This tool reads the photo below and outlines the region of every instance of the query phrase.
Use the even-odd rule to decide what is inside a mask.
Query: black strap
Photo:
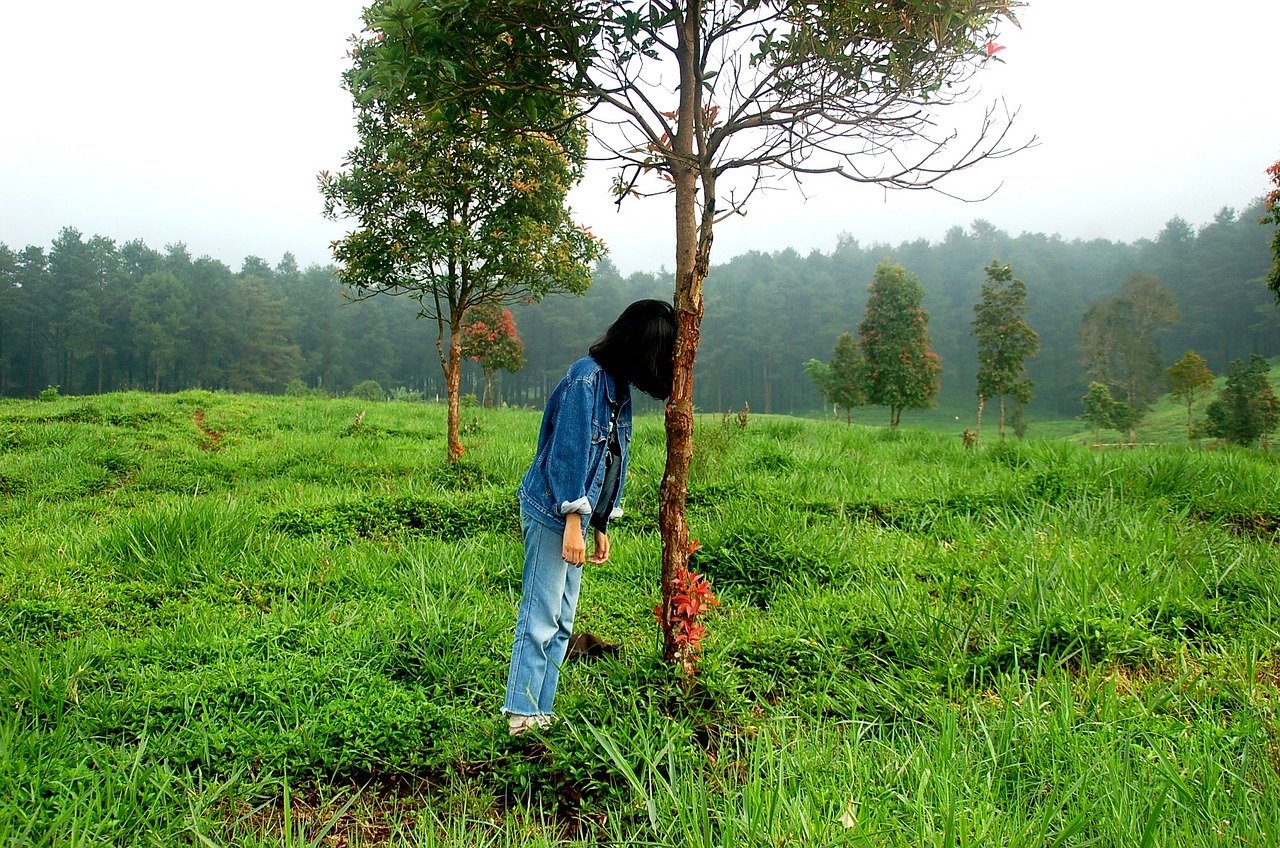
[[[601,492],[596,505],[593,509],[589,521],[589,525],[602,533],[607,532],[609,517],[615,503],[620,486],[621,452],[620,437],[618,433],[617,420],[619,410],[618,406],[611,404],[612,413],[605,458],[606,466]]]

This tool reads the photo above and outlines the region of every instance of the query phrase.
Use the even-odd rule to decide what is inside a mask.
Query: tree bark
[[[445,370],[447,402],[447,447],[449,461],[455,461],[461,458],[464,450],[460,439],[459,416],[460,373],[461,369],[461,327],[459,321],[450,321],[450,346],[447,365]]]
[[[714,219],[715,177],[708,167],[699,163],[695,154],[695,122],[701,108],[702,87],[696,75],[699,51],[700,2],[693,0],[685,9],[679,37],[680,81],[679,119],[669,162],[675,190],[676,286],[674,299],[677,327],[673,359],[673,384],[665,415],[667,443],[666,461],[659,497],[659,524],[662,540],[661,594],[662,602],[660,612],[664,659],[674,663],[687,676],[692,674],[695,660],[675,642],[673,599],[676,576],[688,567],[689,547],[686,506],[689,467],[693,448],[693,374],[703,312],[703,285],[708,269]],[[703,214],[699,222],[698,211],[699,181],[703,195]]]

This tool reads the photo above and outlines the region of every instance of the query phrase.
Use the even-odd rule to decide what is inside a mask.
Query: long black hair
[[[676,330],[676,317],[674,307],[666,301],[645,298],[629,305],[589,350],[591,357],[605,370],[618,379],[624,380],[656,399],[668,399],[672,390],[673,354]]]

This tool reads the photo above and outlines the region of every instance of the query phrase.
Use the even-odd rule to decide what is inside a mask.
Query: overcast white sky
[[[0,1],[0,241],[15,249],[30,244],[47,246],[64,226],[122,241],[139,238],[156,249],[177,241],[237,268],[247,254],[275,262],[288,250],[304,265],[330,262],[328,244],[346,230],[322,218],[315,174],[338,167],[355,140],[350,99],[340,86],[348,37],[360,27],[361,0],[235,0],[198,4],[162,0],[62,0],[56,3]],[[1017,130],[1041,138],[1038,147],[980,168],[948,188],[975,197],[1000,184],[996,197],[975,205],[928,193],[888,192],[831,179],[806,183],[807,200],[796,190],[755,199],[746,216],[718,227],[713,263],[748,250],[831,250],[843,231],[866,243],[941,238],[948,228],[983,218],[1008,231],[1129,240],[1152,235],[1174,214],[1203,225],[1221,206],[1241,207],[1266,191],[1265,167],[1280,158],[1280,109],[1273,82],[1280,6],[1276,0],[1033,0],[1020,14],[1023,29],[1001,33],[1004,62],[981,75],[984,102],[1000,96],[1021,109]],[[625,272],[673,267],[670,197],[630,201],[618,212],[607,194],[607,173],[601,168],[573,193],[574,213],[609,243],[613,260]]]

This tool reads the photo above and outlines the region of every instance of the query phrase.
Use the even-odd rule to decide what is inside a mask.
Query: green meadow
[[[511,739],[500,714],[522,559],[513,490],[534,449],[537,411],[464,409],[464,461],[446,464],[442,405],[187,392],[0,401],[0,845],[9,846],[1013,846],[1273,846],[1280,836],[1280,456],[1255,450],[1203,450],[1177,442],[1122,450],[1092,451],[1068,438],[997,441],[990,412],[981,445],[968,450],[942,420],[937,430],[752,415],[744,429],[716,414],[698,420],[688,506],[697,563],[717,590],[701,672],[691,683],[675,679],[656,654],[657,493],[665,442],[659,416],[638,417],[624,517],[613,532],[613,559],[586,572],[577,626],[623,646],[622,657],[568,665],[551,729]]]

